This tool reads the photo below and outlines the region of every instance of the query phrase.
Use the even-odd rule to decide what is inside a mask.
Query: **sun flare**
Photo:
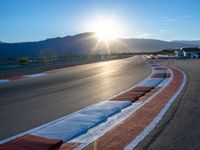
[[[121,27],[119,23],[116,21],[112,19],[110,19],[100,18],[92,22],[90,26],[90,30],[91,30],[96,33],[96,37],[101,41],[107,41],[114,40],[118,38],[119,38],[120,34]]]

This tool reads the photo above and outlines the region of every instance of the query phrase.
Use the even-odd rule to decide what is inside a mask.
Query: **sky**
[[[37,41],[55,37],[61,37],[69,35],[73,35],[85,32],[91,32],[91,30],[88,26],[95,23],[96,18],[98,17],[117,20],[117,23],[120,24],[120,37],[129,38],[140,38],[159,39],[168,41],[175,40],[200,40],[200,0],[0,0],[0,41],[7,42]]]

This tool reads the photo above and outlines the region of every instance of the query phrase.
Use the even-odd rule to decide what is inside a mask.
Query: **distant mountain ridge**
[[[189,41],[185,40],[174,40],[176,41],[172,41],[174,42],[188,44],[196,45],[200,46],[200,40],[193,40]]]
[[[173,48],[190,47],[195,45],[173,42],[168,42],[159,40],[149,39],[138,39],[134,38],[126,39],[118,39],[118,41],[110,43],[109,46],[102,42],[98,45],[98,40],[95,36],[94,33],[83,33],[78,35],[61,37],[47,39],[42,41],[34,42],[9,43],[1,43],[0,46],[0,57],[6,58],[7,57],[27,56],[31,57],[46,56],[52,55],[61,56],[69,54],[91,54],[98,53],[121,52],[141,52],[158,51],[164,49]]]

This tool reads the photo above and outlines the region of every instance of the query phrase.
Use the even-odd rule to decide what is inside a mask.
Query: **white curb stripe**
[[[9,80],[2,79],[1,81],[0,79],[0,84],[7,83],[11,81]]]
[[[32,78],[42,76],[47,74],[43,73],[37,73],[35,74],[27,75],[24,77]]]

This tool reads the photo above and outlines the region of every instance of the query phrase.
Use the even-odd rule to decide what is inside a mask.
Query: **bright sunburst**
[[[92,31],[96,33],[96,37],[101,41],[108,41],[117,39],[120,35],[121,26],[120,25],[118,22],[112,19],[99,18],[95,20],[91,23],[90,28]]]

